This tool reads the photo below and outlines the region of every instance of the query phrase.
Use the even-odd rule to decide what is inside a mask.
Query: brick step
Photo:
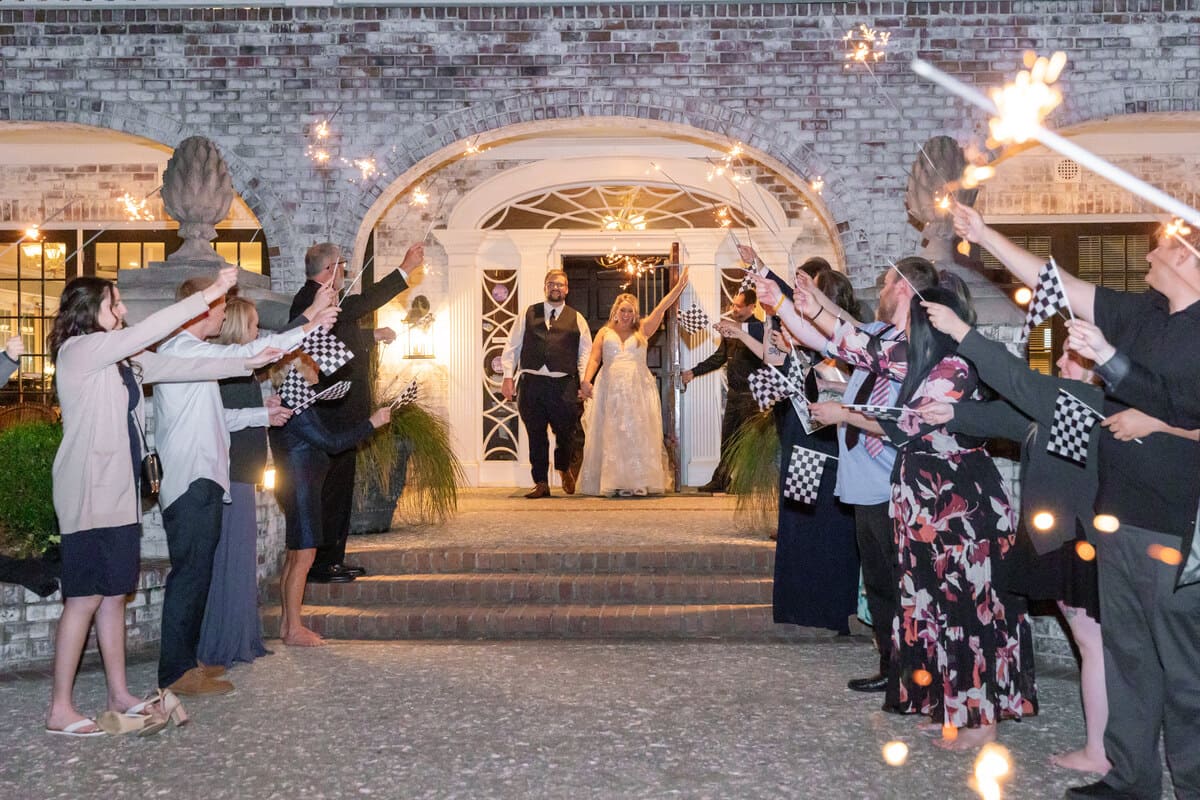
[[[721,604],[771,603],[772,578],[755,575],[716,574],[705,575],[657,574],[477,573],[444,573],[417,575],[370,575],[348,584],[308,584],[304,602],[326,605],[351,605],[465,603],[595,603],[622,604],[635,603],[668,604],[714,603]],[[273,583],[268,591],[272,600],[278,600],[278,585]]]
[[[709,638],[740,640],[795,640],[827,638],[829,633],[774,623],[770,604],[617,605],[543,604],[513,604],[509,605],[432,605],[423,607],[383,606],[363,608],[313,605],[304,607],[304,624],[328,639],[349,640],[456,639],[533,639],[564,638],[615,639],[638,638],[678,639]],[[278,636],[279,611],[277,605],[263,611],[264,634]]]
[[[741,542],[701,545],[677,548],[645,547],[516,548],[490,548],[474,546],[425,548],[362,548],[348,554],[349,562],[361,564],[373,575],[482,572],[519,572],[604,574],[611,573],[665,573],[688,574],[737,573],[770,576],[774,571],[774,542]]]

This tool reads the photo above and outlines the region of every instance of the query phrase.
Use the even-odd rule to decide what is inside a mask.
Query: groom
[[[554,463],[561,476],[564,493],[574,494],[582,446],[580,376],[589,358],[592,342],[589,326],[583,316],[565,303],[568,292],[568,276],[561,270],[551,270],[545,275],[545,301],[530,306],[522,319],[514,325],[502,357],[503,380],[501,390],[505,401],[511,401],[514,394],[514,374],[518,374],[521,384],[517,410],[527,431],[532,478],[536,486],[524,497],[532,499],[550,496],[548,477],[549,461],[548,428],[553,430],[556,441]]]

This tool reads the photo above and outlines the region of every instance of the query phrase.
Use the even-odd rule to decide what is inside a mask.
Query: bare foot
[[[1107,773],[1111,769],[1111,765],[1103,755],[1096,756],[1089,754],[1086,750],[1082,749],[1066,753],[1055,754],[1050,757],[1051,764],[1060,767],[1083,772],[1094,773],[1102,775]]]
[[[133,707],[141,703],[143,701],[126,691],[123,695],[109,696],[107,709],[119,713],[124,713]]]
[[[957,751],[973,750],[996,739],[996,725],[983,725],[976,728],[958,728],[955,736],[951,738],[944,737],[933,741],[934,745],[944,750]]]
[[[324,640],[316,633],[306,628],[301,627],[296,631],[283,639],[283,643],[288,646],[311,647],[325,646]]]

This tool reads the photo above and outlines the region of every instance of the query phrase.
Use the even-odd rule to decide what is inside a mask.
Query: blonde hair
[[[253,302],[240,296],[230,298],[226,301],[225,310],[225,317],[220,331],[215,342],[222,344],[245,344],[253,340],[250,334],[252,320],[257,322],[257,311]]]
[[[561,269],[551,269],[545,274],[544,283],[549,281],[553,278],[559,278],[565,284],[569,284],[567,273]]]
[[[615,299],[610,311],[606,326],[615,331],[618,311],[624,305],[631,305],[635,314],[635,320],[632,332],[641,346],[646,347],[647,339],[641,334],[641,325],[642,319],[640,312],[638,299],[635,295],[628,293],[622,293]]]
[[[268,373],[273,388],[278,390],[282,384],[288,372],[295,367],[305,381],[311,385],[315,386],[320,377],[319,371],[315,363],[310,356],[302,351],[297,351],[276,362],[270,367]]]

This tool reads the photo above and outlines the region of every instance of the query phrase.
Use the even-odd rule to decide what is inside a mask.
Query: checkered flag
[[[1082,466],[1086,465],[1091,430],[1103,419],[1103,415],[1067,391],[1060,389],[1055,404],[1055,412],[1050,431],[1050,439],[1047,445],[1047,451],[1074,461]]]
[[[692,303],[691,307],[678,313],[678,322],[680,326],[686,333],[694,335],[708,328],[711,323],[710,319],[706,312],[696,304]]]
[[[789,397],[796,392],[784,374],[770,367],[766,367],[755,371],[748,378],[749,388],[761,411],[771,408],[776,402]]]
[[[294,366],[286,374],[278,392],[281,402],[293,410],[305,407],[311,403],[316,396],[311,386]]]
[[[343,342],[318,325],[301,341],[301,347],[316,363],[322,374],[329,375],[335,372],[353,358],[354,354]]]
[[[752,271],[747,271],[739,286],[738,293],[744,292],[747,290],[752,290],[756,288],[756,284],[755,280],[756,274]]]
[[[815,504],[826,462],[831,456],[794,444],[784,483],[784,498],[807,504]]]
[[[897,421],[907,409],[900,407],[866,404],[844,404],[845,408],[875,419],[885,421]]]
[[[1021,335],[1021,342],[1027,341],[1033,328],[1064,309],[1073,318],[1067,294],[1062,282],[1056,262],[1051,257],[1043,266],[1039,274],[1037,286],[1027,312],[1027,316]]]
[[[400,408],[404,406],[415,402],[418,396],[418,384],[416,379],[413,379],[397,397],[392,404],[392,409]]]

